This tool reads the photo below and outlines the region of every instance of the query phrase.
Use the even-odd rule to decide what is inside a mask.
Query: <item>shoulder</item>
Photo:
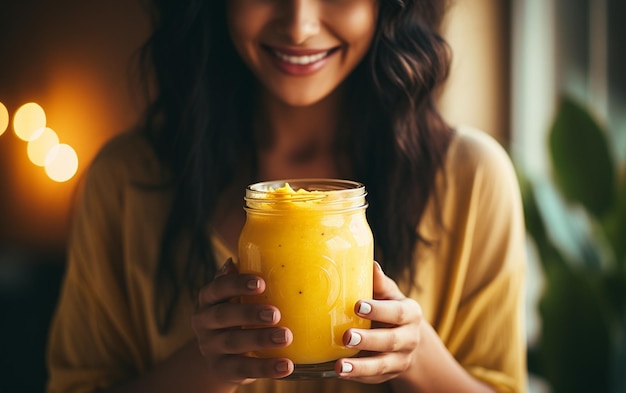
[[[160,173],[160,165],[155,153],[143,133],[134,130],[121,133],[109,140],[99,151],[92,162],[88,170],[88,177],[115,177],[122,181],[132,182],[151,183],[157,181]]]
[[[468,170],[474,170],[483,167],[511,167],[511,161],[509,155],[500,143],[487,133],[478,129],[467,126],[461,126],[456,129],[455,137],[452,140],[448,153],[448,165],[458,169],[466,168]]]
[[[444,175],[439,179],[442,192],[440,196],[444,233],[438,232],[438,236],[446,239],[449,264],[444,266],[464,266],[463,298],[473,295],[501,273],[506,272],[520,273],[523,269],[525,256],[524,243],[525,232],[522,200],[516,173],[512,162],[506,150],[490,135],[479,130],[467,127],[459,127],[450,145]]]
[[[163,183],[163,170],[155,153],[145,136],[138,131],[133,130],[120,133],[107,142],[98,152],[83,175],[78,191],[79,199],[85,199],[89,202],[97,200],[106,205],[120,207],[125,191],[130,187],[141,186],[146,187],[157,186]]]
[[[476,186],[477,182],[481,184],[483,193],[492,187],[505,188],[517,192],[517,177],[509,155],[502,145],[486,132],[467,126],[461,126],[456,129],[455,135],[451,142],[446,159],[446,177],[454,179],[454,182],[460,186],[471,187]]]
[[[164,175],[163,168],[154,151],[144,134],[135,130],[120,133],[107,142],[98,152],[86,171],[84,178],[85,187],[93,187],[99,189],[103,192],[109,193],[132,186],[157,186],[163,183]]]
[[[523,232],[523,212],[521,196],[517,175],[513,164],[506,150],[489,134],[470,127],[458,127],[449,148],[444,168],[437,177],[436,199],[440,203],[437,207],[443,217],[444,227],[452,231],[459,231],[458,235],[464,237],[463,233],[471,233],[474,240],[487,244],[493,240],[488,240],[496,230],[505,233],[515,232],[515,237]]]
[[[420,225],[419,231],[423,236],[434,241],[444,235],[438,223],[442,223],[447,230],[474,233],[483,231],[489,235],[489,228],[495,226],[502,228],[509,226],[519,226],[523,221],[521,197],[517,176],[512,162],[507,152],[500,143],[487,133],[467,126],[457,127],[448,149],[443,168],[437,173],[435,188]],[[469,232],[464,229],[467,225],[474,225],[477,218],[483,225],[473,226]]]
[[[493,137],[482,131],[467,127],[462,127],[457,130],[456,135],[450,147],[443,184],[445,189],[443,207],[447,227],[454,231],[459,231],[457,240],[478,245],[475,250],[477,256],[472,259],[472,272],[467,278],[467,291],[481,286],[487,278],[491,277],[504,266],[517,266],[523,258],[524,219],[520,189],[514,166],[506,150]],[[455,247],[464,247],[460,243]]]

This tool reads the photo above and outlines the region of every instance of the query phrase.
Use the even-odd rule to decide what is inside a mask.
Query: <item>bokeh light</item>
[[[9,123],[9,114],[7,109],[5,105],[1,102],[0,103],[0,135],[1,135],[7,130]]]
[[[45,163],[45,170],[47,175],[53,180],[57,182],[64,182],[72,178],[76,174],[78,167],[78,158],[74,149],[70,146],[66,144],[58,144],[51,149],[46,158]]]
[[[38,133],[42,132],[46,125],[46,117],[45,112],[41,106],[33,102],[22,105],[16,112],[13,119],[14,131],[19,138],[25,141],[29,141],[37,136]]]
[[[34,164],[41,167],[44,167],[46,163],[46,158],[50,150],[59,144],[59,139],[55,131],[50,128],[44,128],[38,137],[29,141],[27,149],[29,159]]]

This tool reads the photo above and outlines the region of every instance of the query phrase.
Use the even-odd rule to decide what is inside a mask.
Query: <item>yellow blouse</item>
[[[153,303],[153,275],[159,249],[158,245],[171,197],[169,193],[139,186],[157,183],[160,171],[154,153],[140,134],[128,133],[115,138],[100,153],[87,172],[83,192],[77,207],[69,246],[67,271],[49,337],[48,362],[50,377],[47,392],[92,392],[141,375],[195,337],[190,325],[195,300],[187,296],[181,297],[170,333],[164,337],[157,332]],[[524,392],[526,383],[525,338],[523,320],[523,296],[525,263],[523,214],[516,176],[506,152],[487,134],[468,128],[459,128],[449,149],[444,170],[436,176],[444,229],[435,224],[435,203],[428,204],[419,232],[433,243],[428,247],[421,247],[414,261],[418,265],[417,286],[408,295],[419,302],[426,317],[450,352],[468,372],[503,392]],[[284,392],[386,392],[388,385],[365,385],[333,379],[314,381],[259,380],[238,390],[245,393]],[[213,240],[218,261],[223,261],[233,253],[215,236]]]

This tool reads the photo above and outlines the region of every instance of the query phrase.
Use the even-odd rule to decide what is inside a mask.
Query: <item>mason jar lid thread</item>
[[[246,209],[259,210],[288,210],[292,207],[314,210],[347,210],[367,208],[366,198],[367,193],[363,184],[355,181],[335,179],[287,179],[285,180],[270,181],[253,184],[247,187],[245,197]],[[303,188],[306,192],[298,191]]]

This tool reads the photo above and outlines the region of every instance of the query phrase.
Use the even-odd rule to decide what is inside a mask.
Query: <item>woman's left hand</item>
[[[414,300],[406,297],[400,290],[395,282],[384,274],[378,263],[374,263],[373,300],[360,300],[355,306],[355,311],[360,317],[372,320],[372,329],[348,329],[343,336],[344,345],[361,350],[358,357],[339,359],[336,364],[335,368],[339,377],[365,383],[377,384],[395,378],[410,369],[416,359],[415,354],[420,344],[423,321],[421,306]]]

